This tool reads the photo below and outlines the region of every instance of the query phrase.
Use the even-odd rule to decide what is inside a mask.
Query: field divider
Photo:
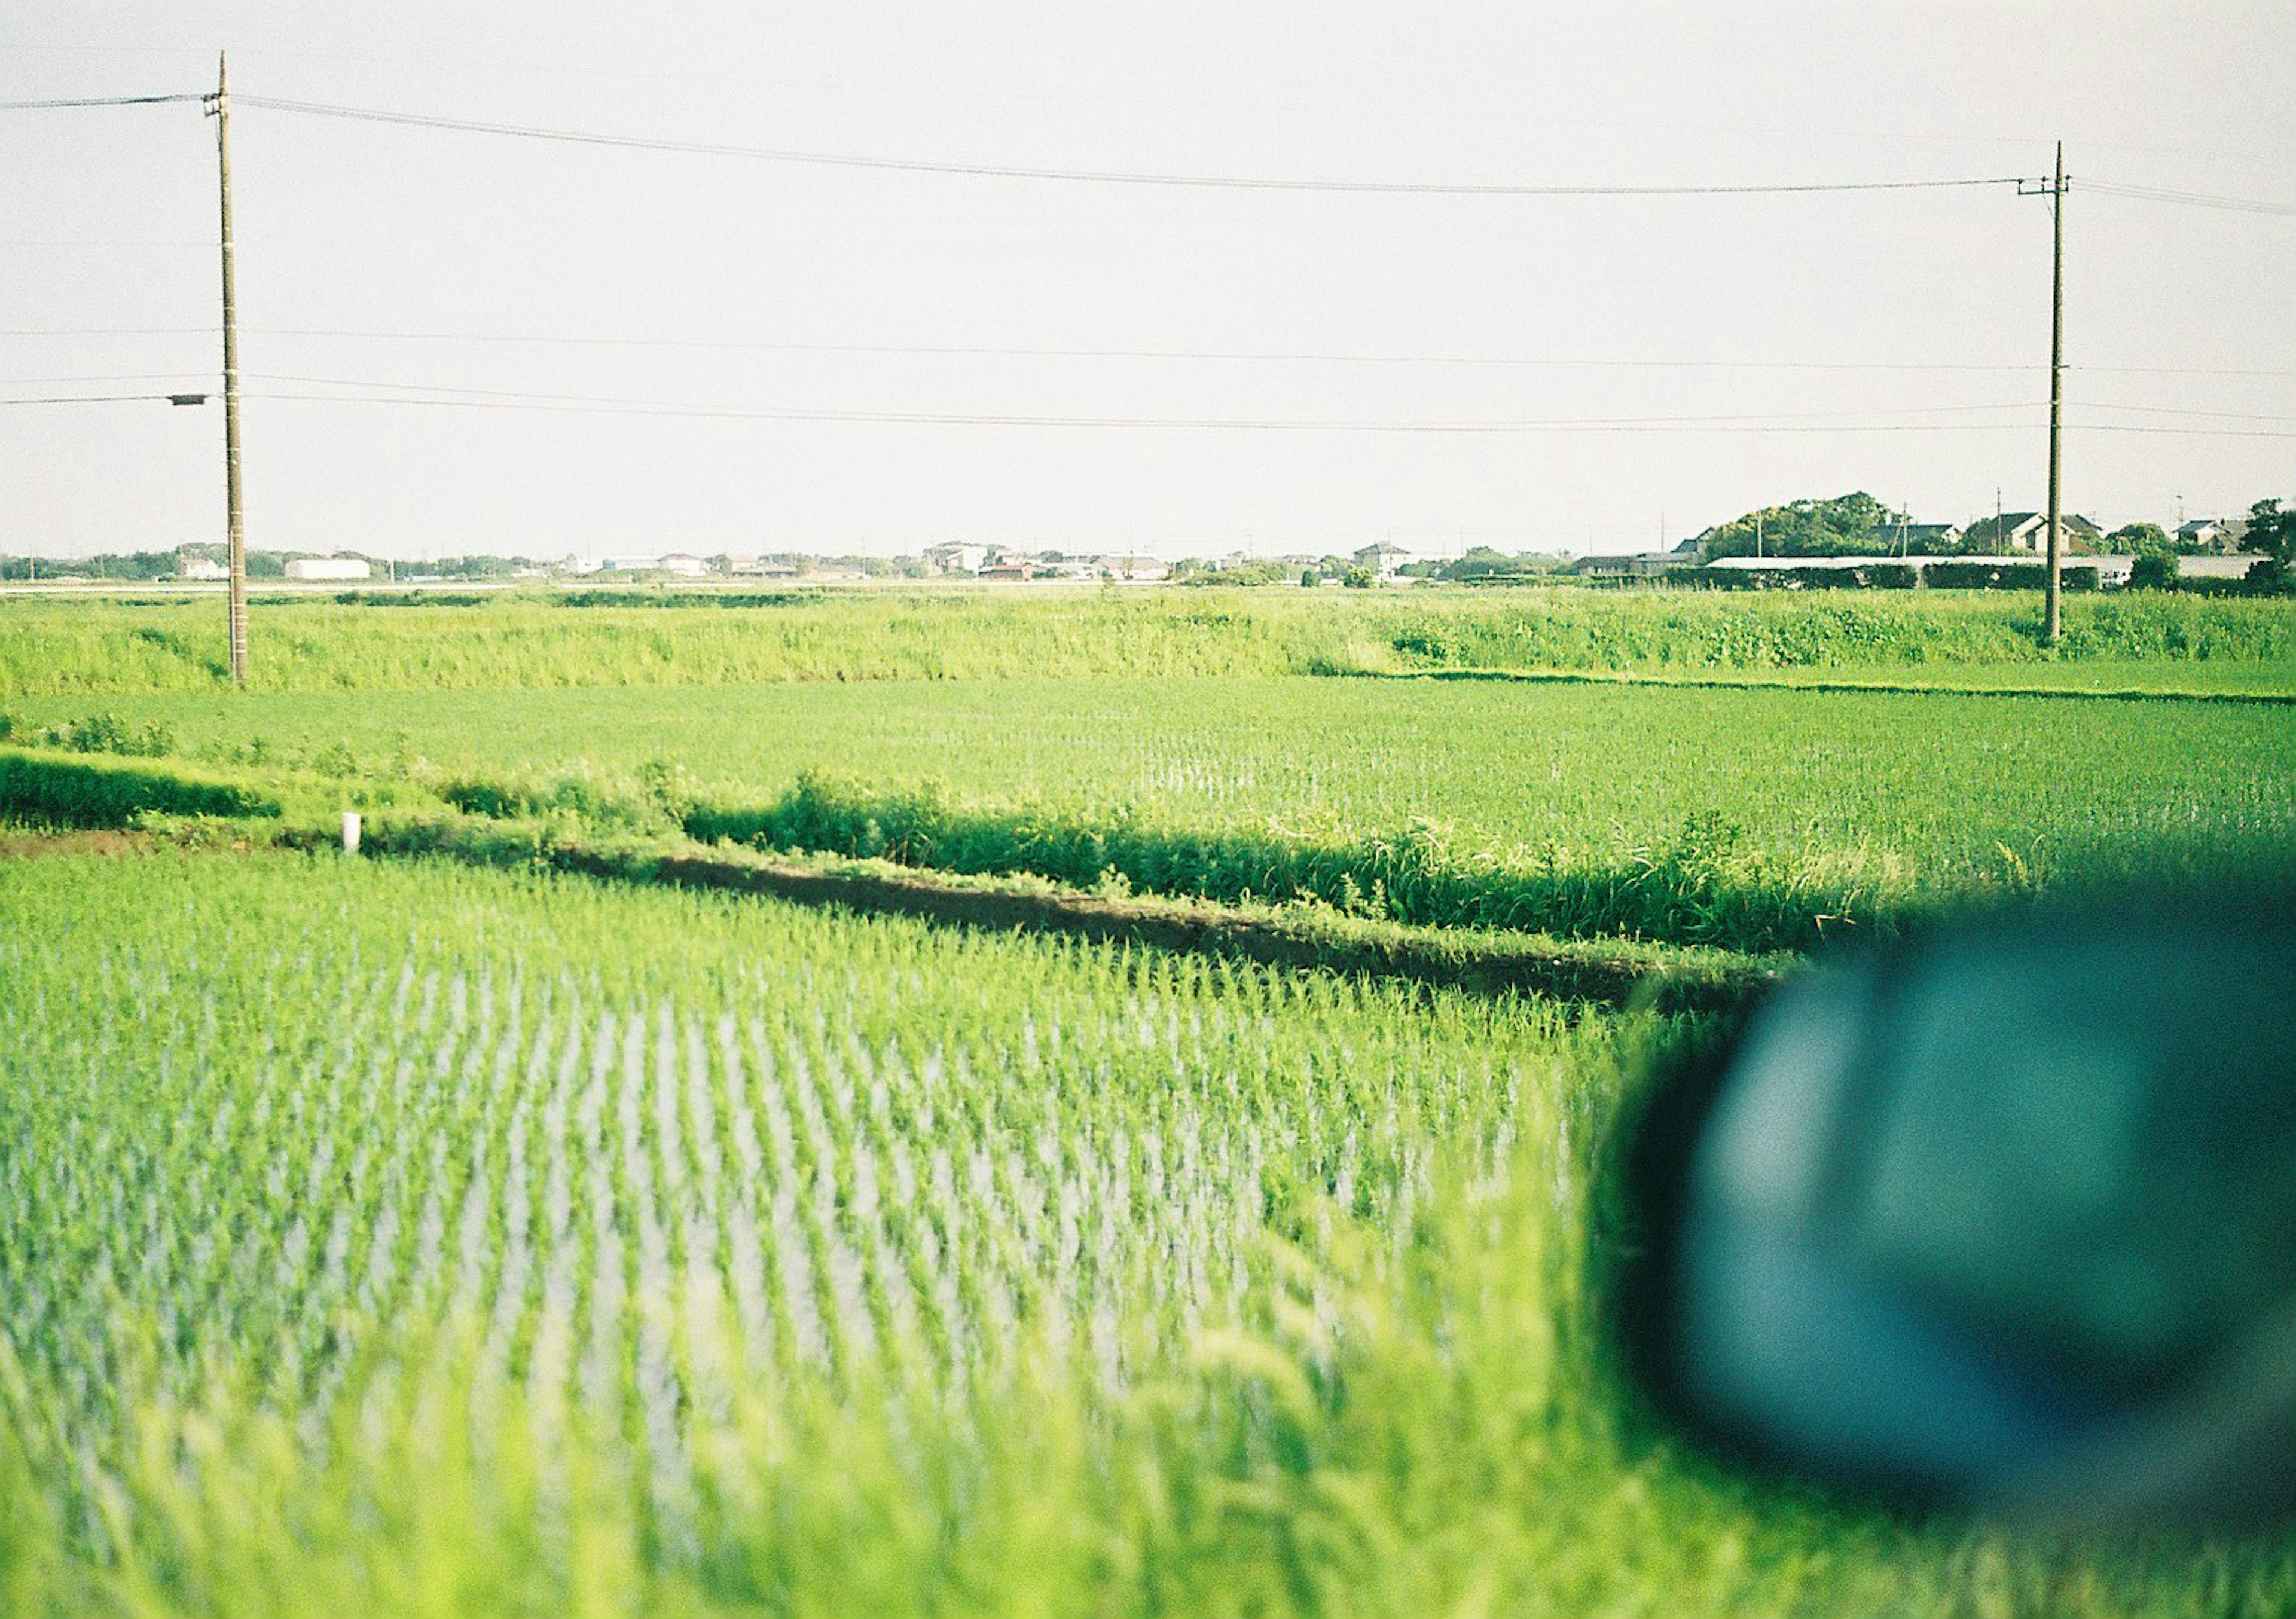
[[[538,823],[452,814],[445,817],[381,817],[369,823],[361,853],[381,858],[447,858],[484,866],[554,870],[606,880],[739,894],[863,914],[897,915],[966,929],[1038,934],[1242,960],[1275,967],[1393,980],[1485,995],[1520,993],[1595,1005],[1686,1012],[1738,1010],[1775,983],[1790,959],[1618,941],[1566,941],[1524,934],[1422,927],[1345,916],[1321,907],[1230,905],[1193,899],[1092,893],[1029,877],[980,877],[918,870],[880,860],[775,854],[732,845],[659,840],[591,841],[554,835]],[[329,846],[322,828],[283,827],[278,843],[315,849]]]
[[[1823,694],[2031,698],[2121,702],[2161,701],[2296,707],[2296,691],[2251,691],[2181,688],[1972,685],[1892,680],[1800,679],[1783,670],[1780,678],[1734,676],[1718,674],[1682,675],[1634,670],[1566,669],[1520,669],[1459,666],[1395,670],[1334,670],[1316,678],[1382,682],[1440,682],[1653,687],[1689,690],[1750,691]]]

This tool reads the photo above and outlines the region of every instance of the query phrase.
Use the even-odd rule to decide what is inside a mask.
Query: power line
[[[197,102],[203,98],[193,93],[129,96],[94,97],[0,102],[0,111],[54,110],[167,104]]]
[[[0,397],[0,406],[22,406],[131,402],[143,403],[168,403],[170,397],[165,394],[143,395],[114,394],[111,395],[90,395]]]
[[[2079,189],[2093,191],[2103,195],[2181,206],[2264,216],[2296,217],[2296,204],[2285,203],[2108,181],[2082,180]]]
[[[266,337],[742,352],[998,358],[1124,359],[1186,362],[1391,365],[1413,364],[1502,368],[1947,372],[2027,374],[2038,368],[2030,364],[1942,361],[1778,360],[1572,356],[1478,355],[1453,352],[1387,353],[1334,350],[1269,350],[882,343],[326,327],[242,326],[242,332]],[[2124,364],[2067,365],[2069,374],[2296,378],[2296,368]],[[0,338],[215,336],[218,326],[0,328]]]
[[[249,396],[264,399],[718,420],[1042,429],[1108,429],[1470,435],[1596,430],[1882,430],[1886,431],[1985,430],[2025,423],[1885,423],[1865,426],[1836,423],[1823,427],[1775,426],[1798,419],[1769,415],[1557,418],[1452,422],[1398,421],[1253,418],[1086,416],[767,407],[736,408],[579,396],[528,395],[464,390],[454,397],[405,394],[307,393],[268,391]],[[1912,407],[1918,410],[1971,412],[2037,409],[2030,405],[1992,405],[1960,407]],[[1813,413],[1817,415],[1902,414],[1907,411],[1885,408],[1867,413]]]
[[[2017,176],[1952,177],[1913,180],[1722,184],[1542,185],[1498,183],[1402,182],[1077,169],[869,156],[615,135],[242,94],[239,104],[308,116],[574,144],[742,159],[809,166],[968,176],[1141,186],[1394,195],[1511,197],[1604,197],[1782,194],[1928,190],[2016,185]]]

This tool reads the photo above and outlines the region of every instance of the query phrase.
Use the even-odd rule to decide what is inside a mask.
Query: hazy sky
[[[1636,550],[1765,503],[1863,488],[1937,520],[2042,502],[2050,281],[2048,203],[2001,188],[1746,197],[1476,197],[1185,189],[899,172],[583,145],[357,122],[242,104],[233,117],[250,544],[393,552],[909,550],[944,537],[1196,552],[1409,544]],[[1043,168],[1416,182],[1623,185],[2038,176],[2067,142],[2068,506],[2109,521],[2232,511],[2296,484],[2296,219],[2084,192],[2084,179],[2296,204],[2296,4],[1170,5],[657,6],[409,0],[386,6],[13,0],[0,17],[0,99],[202,90],[227,46],[235,94],[749,148]],[[0,115],[0,394],[11,398],[212,387],[218,360],[213,127],[193,104]],[[117,403],[0,406],[0,551],[64,554],[221,537],[220,410]],[[769,412],[1224,422],[1554,425],[1475,433],[756,419]],[[618,414],[578,400],[722,413]]]

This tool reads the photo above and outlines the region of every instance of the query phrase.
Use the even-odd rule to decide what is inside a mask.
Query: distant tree
[[[1907,513],[1890,508],[1867,493],[1855,492],[1828,500],[1805,500],[1750,512],[1717,527],[1706,538],[1709,557],[1755,555],[1759,545],[1762,554],[1793,557],[1859,554],[1881,548],[1887,536],[1876,531],[1907,519]]]
[[[2109,552],[2133,554],[2140,557],[2151,554],[2173,554],[2174,547],[2171,538],[2160,525],[2149,521],[2126,524],[2104,537],[2104,544]]]
[[[1479,579],[1523,571],[1520,560],[1506,555],[1491,547],[1480,545],[1469,549],[1460,557],[1441,566],[1438,576],[1447,580],[1456,581]]]
[[[2137,551],[2131,566],[2129,584],[2131,589],[2170,590],[2176,588],[2180,564],[2179,559],[2173,550],[2164,547]]]
[[[1303,568],[1299,584],[1304,588],[1313,588],[1320,585],[1323,576],[1322,573],[1313,567]]]
[[[2283,511],[2280,500],[2275,498],[2258,501],[2251,508],[2248,528],[2242,543],[2247,550],[2259,552],[2286,568],[2296,565],[2296,509]]]
[[[1374,569],[1365,564],[1349,564],[1341,577],[1343,586],[1353,589],[1367,589],[1374,587],[1378,583],[1378,577]]]

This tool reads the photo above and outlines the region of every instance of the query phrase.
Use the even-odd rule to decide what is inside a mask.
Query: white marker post
[[[348,854],[357,854],[361,842],[362,817],[358,812],[344,811],[341,821],[341,841],[343,851]]]

